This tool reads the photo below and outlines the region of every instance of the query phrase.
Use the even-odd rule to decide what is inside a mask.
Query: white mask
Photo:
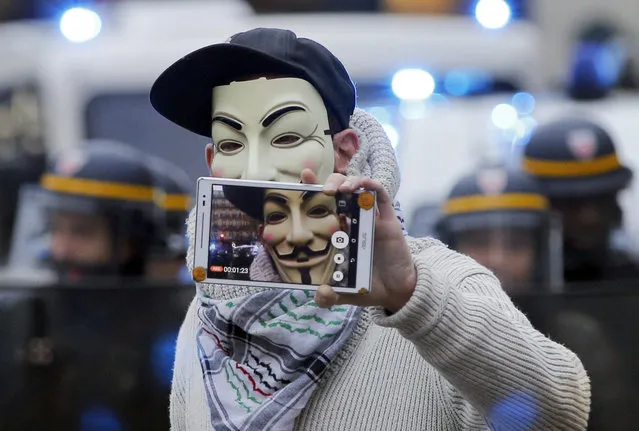
[[[317,175],[322,184],[334,170],[334,152],[327,111],[320,95],[309,82],[297,78],[259,79],[237,82],[213,88],[212,137],[215,148],[211,169],[212,175],[218,177],[299,183],[302,169],[309,168]]]

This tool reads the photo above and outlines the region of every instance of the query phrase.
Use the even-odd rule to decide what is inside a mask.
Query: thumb
[[[307,168],[301,172],[301,179],[302,183],[307,184],[318,184],[319,182],[317,177],[313,171]]]
[[[369,295],[351,294],[339,294],[333,290],[333,288],[327,285],[321,285],[316,292],[314,299],[319,308],[330,308],[337,305],[345,305],[366,306],[368,305]]]

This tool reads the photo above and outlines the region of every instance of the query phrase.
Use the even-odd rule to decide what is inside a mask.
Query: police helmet
[[[469,229],[489,227],[534,227],[540,225],[547,215],[549,208],[548,202],[534,178],[524,173],[510,170],[501,167],[483,168],[475,173],[465,176],[454,185],[444,203],[442,210],[442,217],[438,225],[438,230],[443,228],[448,232],[456,232]]]
[[[576,197],[587,197],[617,192],[627,187],[633,176],[632,171],[621,164],[611,137],[605,129],[590,120],[578,118],[565,118],[538,127],[533,133],[529,142],[525,147],[522,165],[524,171],[538,178],[548,198]]]
[[[45,209],[50,210],[59,210],[101,215],[109,221],[113,236],[118,239],[128,238],[135,239],[140,253],[144,255],[157,230],[157,226],[154,199],[156,193],[153,173],[144,161],[144,155],[123,143],[100,140],[91,140],[82,147],[63,152],[53,159],[45,174],[41,178],[40,184],[44,191]]]
[[[548,200],[542,192],[535,178],[522,172],[510,170],[501,166],[487,166],[460,179],[453,187],[442,205],[440,217],[435,227],[436,236],[455,250],[460,239],[469,231],[486,229],[507,231],[520,228],[534,230],[536,257],[533,283],[542,283],[551,289],[561,284],[561,250],[554,241],[556,237],[557,221],[551,214]]]

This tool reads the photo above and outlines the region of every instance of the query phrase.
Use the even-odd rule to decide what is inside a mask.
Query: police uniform
[[[151,247],[166,231],[159,223],[158,202],[162,199],[162,209],[183,208],[184,202],[167,188],[160,190],[158,178],[142,153],[123,144],[107,141],[88,141],[84,147],[65,152],[55,159],[41,181],[48,211],[60,210],[102,216],[109,221],[115,246],[123,241],[134,241],[138,254],[131,260],[123,260],[115,253],[111,264],[84,268],[79,271],[72,264],[59,263],[55,266],[64,280],[80,283],[83,289],[63,289],[55,292],[48,304],[56,357],[55,370],[51,372],[57,392],[49,402],[53,423],[64,429],[167,429],[169,419],[156,413],[166,404],[167,392],[165,349],[170,349],[186,303],[176,300],[175,292],[143,289],[146,267]],[[130,277],[135,283],[125,283]],[[106,289],[90,287],[103,285]]]
[[[621,164],[611,137],[601,126],[587,119],[573,118],[566,118],[537,127],[524,151],[522,166],[524,171],[538,178],[545,194],[549,197],[552,207],[556,208],[559,203],[608,197],[612,213],[612,229],[621,227],[622,213],[616,198],[618,192],[626,188],[632,180],[633,174],[631,170]],[[578,250],[568,241],[564,229],[564,277],[566,282],[576,282],[606,280],[617,280],[639,277],[639,267],[623,250],[616,250],[608,244],[602,245],[599,249],[588,252]]]

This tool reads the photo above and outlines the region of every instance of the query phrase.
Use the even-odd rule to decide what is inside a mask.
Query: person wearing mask
[[[567,283],[590,282],[604,280],[636,279],[639,275],[639,267],[629,254],[613,245],[613,237],[621,233],[623,213],[618,201],[619,193],[630,185],[634,173],[619,160],[611,135],[603,127],[588,119],[567,117],[538,127],[533,133],[524,151],[522,170],[538,178],[544,192],[548,196],[553,210],[560,214],[563,228],[564,278]]]
[[[438,238],[460,253],[467,255],[494,272],[508,294],[518,294],[528,292],[556,290],[561,284],[562,275],[560,242],[553,244],[553,240],[561,235],[551,215],[548,201],[541,191],[535,179],[527,174],[497,166],[482,168],[460,179],[452,188],[442,207],[442,214],[436,228]]]
[[[287,30],[259,28],[234,35],[225,43],[215,44],[190,53],[165,70],[151,88],[151,103],[160,114],[186,129],[212,139],[206,150],[206,161],[212,176],[269,181],[324,183],[324,193],[351,192],[361,187],[376,191],[378,214],[376,220],[372,292],[368,295],[340,295],[324,284],[314,295],[302,290],[280,290],[196,283],[197,292],[179,334],[170,405],[171,425],[174,430],[201,430],[430,429],[586,429],[590,397],[589,378],[576,355],[538,333],[510,301],[491,271],[431,238],[414,239],[405,235],[393,203],[399,184],[399,167],[392,147],[378,120],[356,107],[356,88],[342,63],[322,45]],[[274,281],[282,281],[271,260],[265,259],[261,269]],[[189,216],[189,239],[193,244],[195,214]],[[193,248],[189,250],[187,262],[192,269]]]

